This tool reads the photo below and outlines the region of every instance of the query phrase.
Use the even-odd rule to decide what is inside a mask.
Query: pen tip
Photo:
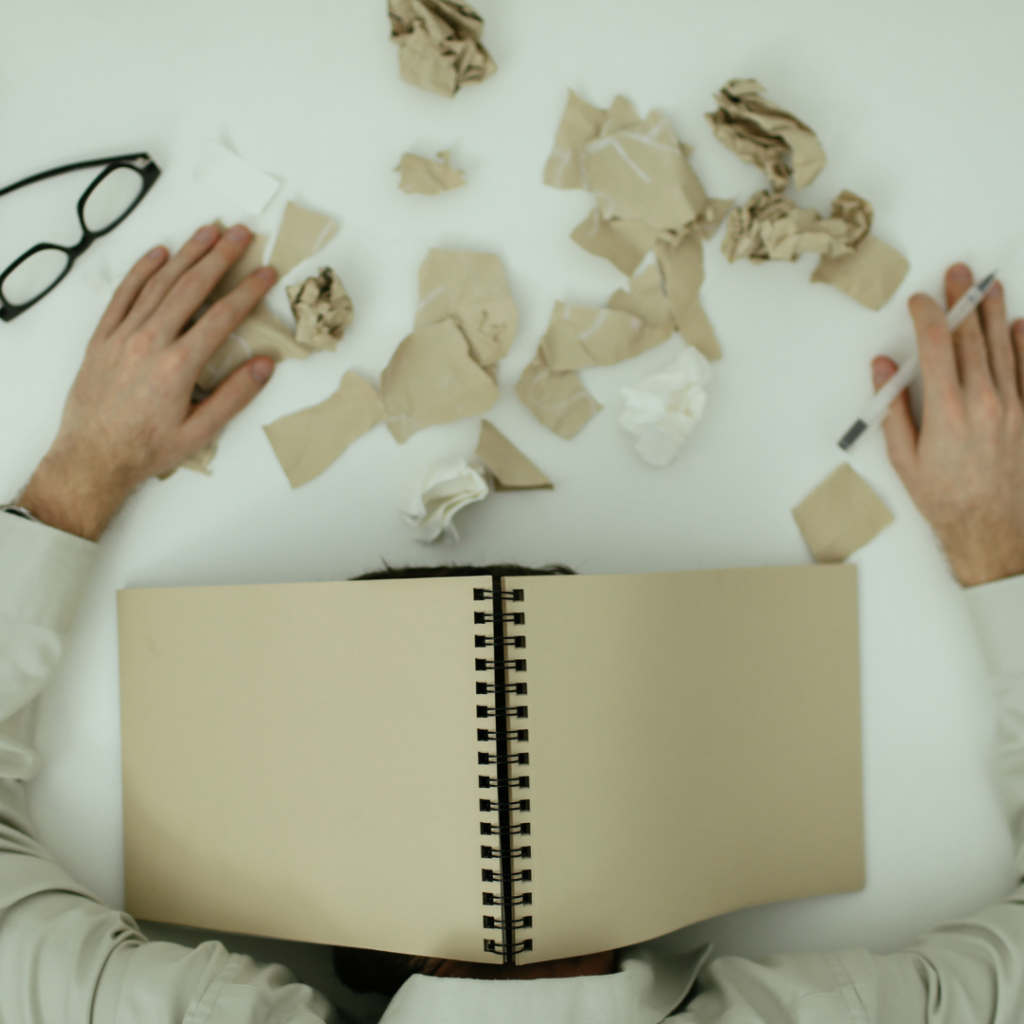
[[[840,448],[846,452],[867,428],[867,423],[859,418],[843,436],[838,443]]]

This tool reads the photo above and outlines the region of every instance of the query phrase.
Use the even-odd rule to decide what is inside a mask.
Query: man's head
[[[495,979],[524,979],[544,977],[566,977],[609,973],[615,969],[615,956],[611,951],[520,967],[507,967],[499,963],[490,964],[438,959],[350,947],[337,946],[333,955],[335,973],[344,984],[355,992],[375,992],[391,997],[412,974],[420,973],[438,976]],[[360,580],[370,580],[470,576],[514,576],[574,574],[574,570],[560,564],[531,568],[513,564],[492,564],[488,565],[450,565],[423,567],[391,568],[369,572],[354,578]]]

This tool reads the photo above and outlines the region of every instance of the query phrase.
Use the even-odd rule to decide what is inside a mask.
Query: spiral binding
[[[476,682],[476,693],[493,697],[493,703],[477,705],[477,718],[493,719],[493,727],[477,728],[477,740],[490,748],[478,751],[478,765],[494,766],[494,774],[478,776],[479,788],[496,791],[496,798],[480,799],[480,812],[497,814],[498,821],[481,821],[480,835],[497,837],[497,845],[481,845],[481,859],[500,862],[500,869],[483,868],[482,880],[500,888],[482,893],[484,907],[498,908],[498,913],[483,915],[484,929],[501,931],[501,938],[484,938],[484,951],[500,956],[505,964],[516,964],[516,955],[533,949],[533,939],[520,937],[520,932],[533,927],[533,916],[516,916],[516,908],[532,904],[532,893],[521,887],[532,880],[532,870],[516,868],[531,857],[531,847],[517,844],[518,837],[530,835],[532,827],[521,816],[530,811],[530,799],[513,798],[511,791],[529,789],[529,775],[513,775],[510,769],[529,765],[529,753],[521,749],[511,750],[509,745],[528,742],[528,729],[514,727],[514,720],[528,718],[528,705],[511,699],[527,695],[526,681],[510,681],[507,674],[526,672],[526,658],[510,657],[507,651],[526,647],[526,638],[521,635],[506,635],[505,626],[525,624],[524,612],[505,612],[504,603],[524,600],[523,589],[503,589],[500,577],[493,577],[491,589],[474,587],[474,600],[490,602],[490,611],[475,611],[474,623],[492,625],[492,635],[476,635],[475,646],[493,651],[491,657],[475,658],[475,670],[490,673],[490,678]]]

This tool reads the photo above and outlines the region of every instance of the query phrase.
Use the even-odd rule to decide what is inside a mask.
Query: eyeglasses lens
[[[19,264],[4,280],[0,288],[0,296],[7,305],[18,306],[31,302],[54,284],[66,270],[69,260],[68,255],[60,249],[47,248],[39,251]]]
[[[94,233],[102,232],[110,228],[129,211],[138,198],[144,187],[144,179],[139,172],[131,168],[122,166],[114,168],[109,174],[105,175],[90,194],[83,208],[83,221],[87,230]]]

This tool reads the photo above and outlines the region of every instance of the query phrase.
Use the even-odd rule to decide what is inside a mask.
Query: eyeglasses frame
[[[37,244],[20,256],[0,274],[0,321],[9,322],[33,306],[53,290],[67,275],[76,261],[96,239],[105,235],[121,224],[136,208],[160,176],[161,170],[149,155],[142,152],[69,164],[30,176],[0,190],[1,197],[31,184],[63,174],[91,167],[104,166],[103,170],[86,189],[79,200],[76,209],[83,234],[81,240],[74,246],[69,247],[47,242]],[[91,232],[85,224],[84,209],[91,195],[107,176],[124,166],[140,174],[143,184],[138,196],[121,216],[100,231]],[[67,256],[67,265],[50,286],[26,303],[17,305],[7,303],[2,296],[3,283],[20,265],[39,252],[56,249]]]

